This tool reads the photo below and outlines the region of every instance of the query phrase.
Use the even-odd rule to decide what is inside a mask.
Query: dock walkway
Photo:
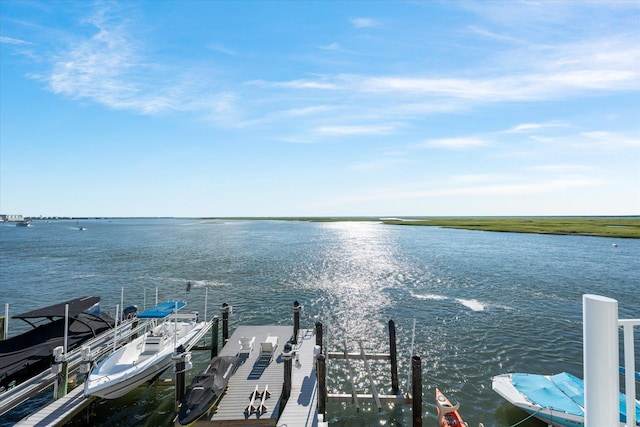
[[[94,398],[84,398],[84,386],[78,386],[65,396],[54,401],[43,410],[37,412],[21,420],[14,426],[21,427],[58,426],[64,424],[72,419],[77,414],[94,400]]]
[[[278,422],[277,426],[298,427],[318,427],[317,405],[318,401],[317,393],[318,393],[316,370],[314,369],[315,361],[314,355],[315,339],[314,330],[308,329],[299,331],[297,342],[293,349],[296,353],[293,363],[292,374],[292,384],[291,395]]]
[[[293,336],[293,328],[288,326],[238,326],[229,340],[220,352],[220,356],[236,356],[240,350],[240,341],[242,337],[251,339],[255,337],[253,349],[239,367],[235,374],[230,378],[226,392],[212,416],[196,421],[195,426],[266,426],[317,427],[317,384],[314,366],[314,356],[315,336],[313,330],[299,330],[298,343],[292,348],[297,355],[292,362],[292,381],[291,394],[285,407],[280,414],[280,397],[282,393],[284,381],[284,361],[282,357],[284,346]],[[268,341],[267,337],[278,336],[278,343],[270,362],[260,357],[261,343]],[[252,393],[256,390],[261,394],[267,387],[271,397],[264,399],[260,396],[255,398],[253,408],[251,406]],[[265,407],[259,406],[264,402]]]
[[[253,349],[247,354],[241,355],[243,360],[234,375],[230,378],[227,390],[215,412],[211,418],[196,422],[195,426],[231,426],[236,425],[275,426],[279,415],[279,398],[282,392],[284,379],[284,363],[281,354],[285,344],[293,336],[293,328],[289,326],[238,326],[227,343],[220,352],[220,356],[235,356],[239,354],[241,337],[254,339]],[[261,357],[260,347],[262,342],[266,342],[268,337],[277,337],[277,344],[270,361],[265,357]],[[254,409],[250,407],[252,394],[257,388],[259,393],[263,393],[266,387],[270,393],[270,397],[264,399],[264,406],[260,407],[263,400],[260,396],[254,398]]]

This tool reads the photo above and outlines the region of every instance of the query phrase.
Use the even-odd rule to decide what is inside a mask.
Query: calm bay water
[[[124,287],[124,305],[153,306],[157,287],[160,300],[187,299],[190,309],[205,313],[205,288],[208,296],[207,317],[215,315],[224,301],[233,306],[231,329],[240,324],[292,324],[292,304],[296,299],[305,306],[301,327],[312,327],[316,314],[323,322],[329,350],[340,350],[345,339],[354,352],[359,341],[370,351],[388,352],[387,321],[393,319],[397,327],[401,388],[406,391],[414,320],[416,325],[413,352],[423,359],[424,426],[436,425],[434,391],[437,386],[453,401],[461,402],[461,413],[470,426],[511,426],[526,417],[491,390],[491,376],[508,372],[557,373],[563,371],[582,377],[582,294],[593,293],[618,299],[620,318],[640,318],[640,240],[482,232],[424,227],[387,226],[371,222],[319,223],[269,221],[204,221],[184,219],[109,220],[36,222],[28,229],[0,223],[0,304],[9,303],[11,315],[83,295],[100,295],[103,309],[116,307]],[[173,388],[164,387],[140,388],[125,398],[97,403],[89,423],[98,426],[144,426],[171,425]],[[369,407],[357,414],[353,407],[335,404],[328,406],[329,421],[336,426],[411,425],[410,408],[399,406],[379,413]],[[329,366],[329,392],[350,392],[340,361]],[[381,393],[391,393],[387,364],[376,362],[372,364]],[[0,426],[11,425],[44,398],[0,418]],[[367,379],[362,366],[356,362],[358,392],[367,392]],[[208,357],[203,353],[195,355],[195,371],[204,367]],[[12,320],[10,334],[18,333],[22,325]],[[521,426],[544,426],[530,419]],[[79,426],[87,423],[80,418],[71,424]],[[191,293],[185,290],[187,281],[192,283]],[[636,339],[636,354],[640,354],[640,343]]]

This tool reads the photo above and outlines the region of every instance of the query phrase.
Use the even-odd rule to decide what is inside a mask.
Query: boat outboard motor
[[[122,320],[129,319],[131,319],[137,316],[138,311],[138,307],[136,305],[132,305],[127,307],[123,310],[122,316]]]

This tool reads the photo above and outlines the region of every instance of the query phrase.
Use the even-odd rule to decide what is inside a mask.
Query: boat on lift
[[[494,391],[515,406],[550,425],[558,427],[583,427],[585,414],[584,407],[584,381],[568,373],[563,372],[555,375],[543,375],[523,373],[516,373],[504,374],[493,377],[492,382],[492,387]],[[626,426],[626,397],[621,392],[619,397],[620,405],[620,427]],[[636,412],[636,426],[640,425],[640,403],[636,400],[635,404]]]
[[[114,319],[106,313],[101,312],[99,305],[100,298],[95,296],[86,296],[13,316],[12,319],[19,319],[29,324],[31,329],[19,335],[0,341],[0,390],[10,388],[32,377],[49,368],[53,360],[53,348],[64,345],[65,325],[65,308],[68,304],[68,326],[67,339],[68,351],[78,347],[84,342],[114,327]]]
[[[137,318],[151,320],[149,329],[142,335],[119,349],[103,360],[91,371],[85,382],[84,389],[85,396],[92,395],[107,399],[113,399],[123,396],[145,382],[155,379],[171,365],[171,357],[175,350],[189,342],[205,326],[205,322],[199,322],[197,313],[182,314],[177,312],[187,304],[181,301],[162,303],[139,314]]]

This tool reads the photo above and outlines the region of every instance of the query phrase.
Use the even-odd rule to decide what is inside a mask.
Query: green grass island
[[[640,216],[606,217],[415,217],[410,217],[271,217],[249,218],[216,218],[220,219],[249,219],[324,222],[367,221],[380,222],[385,225],[416,226],[430,226],[483,231],[502,232],[592,236],[616,238],[640,238]]]

